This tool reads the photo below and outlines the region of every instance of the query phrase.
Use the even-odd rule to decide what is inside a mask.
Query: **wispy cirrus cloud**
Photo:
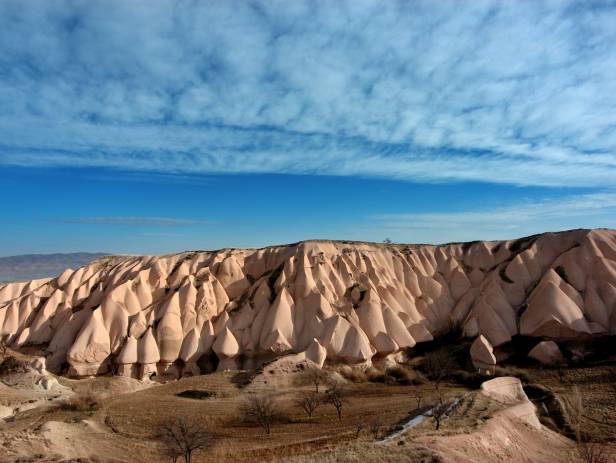
[[[480,207],[458,211],[449,211],[437,213],[399,213],[375,215],[368,218],[370,224],[383,234],[395,237],[412,237],[414,241],[429,242],[460,241],[482,239],[510,239],[515,237],[548,231],[554,231],[575,228],[593,228],[597,227],[616,228],[616,193],[598,193],[565,197],[557,200],[553,199],[537,201],[524,200],[505,206],[488,209]]]
[[[179,227],[201,225],[211,225],[218,222],[198,219],[189,219],[162,217],[133,217],[119,216],[117,217],[84,217],[57,219],[50,220],[50,222],[56,223],[69,224],[107,225],[147,226],[166,227]]]
[[[149,172],[204,173],[255,173],[266,172],[363,176],[430,182],[475,181],[521,185],[616,187],[616,18],[616,6],[574,1],[443,1],[439,2],[325,1],[308,2],[78,1],[19,2],[9,0],[0,4],[0,165],[102,167]]]

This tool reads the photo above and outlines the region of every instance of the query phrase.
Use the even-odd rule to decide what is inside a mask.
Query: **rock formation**
[[[47,368],[60,372],[68,363],[70,375],[81,376],[116,371],[120,374],[143,377],[153,373],[174,375],[195,374],[207,370],[256,366],[281,355],[302,354],[315,362],[366,362],[412,348],[452,329],[460,329],[466,337],[483,339],[474,350],[478,361],[485,361],[478,351],[497,351],[517,335],[555,340],[564,340],[616,332],[616,231],[601,229],[549,233],[514,240],[433,245],[400,245],[315,241],[257,249],[228,249],[212,252],[190,252],[165,256],[103,257],[74,271],[68,269],[56,278],[0,285],[0,335],[12,346],[42,345],[47,353]]]
[[[489,342],[483,335],[479,335],[472,344],[470,350],[471,359],[475,368],[482,373],[493,374],[496,364],[496,358],[494,354],[492,345]]]
[[[535,346],[529,353],[529,357],[533,358],[543,364],[550,365],[556,365],[563,361],[563,356],[557,344],[553,341],[542,341]]]

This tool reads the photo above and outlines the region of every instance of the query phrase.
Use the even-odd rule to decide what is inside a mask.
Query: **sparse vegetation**
[[[363,430],[364,426],[364,422],[361,420],[357,420],[355,424],[355,439],[358,439],[362,430]]]
[[[389,384],[412,385],[417,385],[423,382],[417,375],[414,371],[407,368],[401,365],[396,365],[386,369],[385,373],[387,380],[385,381]]]
[[[315,365],[310,365],[305,368],[300,377],[300,383],[313,385],[315,389],[315,393],[319,394],[319,386],[325,384],[327,381],[328,377],[325,371]]]
[[[25,373],[28,371],[28,363],[13,356],[6,356],[0,364],[0,378],[10,375],[14,374]]]
[[[366,382],[379,383],[393,385],[419,385],[424,383],[424,379],[415,371],[402,365],[396,365],[383,370],[372,366],[366,369],[359,367],[353,367],[345,365],[337,369],[341,376],[354,383],[362,383]]]
[[[79,394],[74,396],[62,402],[60,406],[61,409],[70,411],[87,412],[92,412],[97,410],[100,408],[101,404],[99,396],[91,392],[87,392],[89,393]]]
[[[240,406],[240,412],[244,421],[249,422],[254,422],[261,426],[267,435],[269,435],[271,431],[271,426],[277,414],[277,409],[276,404],[271,396],[265,395],[249,395]]]
[[[165,448],[166,455],[175,463],[181,455],[186,463],[191,463],[193,452],[202,451],[211,446],[213,440],[212,435],[206,428],[196,421],[183,417],[177,417],[163,422],[160,426],[158,436]]]
[[[345,390],[338,384],[334,384],[329,389],[326,394],[326,398],[327,402],[331,404],[335,407],[337,414],[339,420],[342,420],[342,415],[343,407],[347,402],[347,394]]]
[[[439,430],[442,421],[446,416],[448,411],[449,405],[445,400],[443,395],[440,390],[436,387],[435,393],[436,397],[434,406],[432,409],[432,415],[435,425],[435,430]]]
[[[377,415],[370,420],[369,425],[369,429],[374,439],[378,439],[380,434],[381,429],[383,425],[382,420]]]
[[[186,390],[175,394],[179,397],[199,400],[212,398],[216,394],[210,391],[196,390]]]
[[[308,418],[312,418],[313,414],[320,404],[320,399],[319,395],[315,392],[308,392],[302,394],[295,400],[295,404],[305,412]]]
[[[584,429],[584,415],[586,406],[584,402],[584,397],[578,385],[574,385],[573,390],[573,397],[571,401],[571,414],[574,425],[577,447],[577,451],[580,458],[584,463],[608,463],[609,457],[603,445],[591,441],[590,437]]]
[[[422,365],[429,379],[433,381],[437,389],[439,388],[441,382],[448,377],[449,377],[456,366],[454,361],[450,353],[442,349],[437,351],[429,353],[426,357]]]

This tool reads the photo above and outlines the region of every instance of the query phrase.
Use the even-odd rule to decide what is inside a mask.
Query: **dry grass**
[[[542,369],[520,368],[530,379],[531,385],[539,389],[549,391],[554,399],[543,400],[548,408],[550,413],[541,415],[542,422],[558,432],[563,433],[573,438],[574,423],[571,417],[571,405],[574,400],[574,385],[578,385],[584,395],[585,407],[582,419],[582,427],[590,440],[594,442],[605,443],[616,443],[616,402],[613,389],[616,385],[615,366],[573,366],[565,369],[564,382],[560,380],[558,371],[554,369]],[[538,399],[539,410],[543,412],[543,407]]]
[[[121,395],[109,393],[118,379],[98,378],[78,381],[60,380],[77,390],[77,394],[63,406],[50,408],[45,416],[41,411],[32,410],[8,425],[11,430],[27,430],[50,420],[72,422],[87,412],[90,421],[98,423],[107,433],[108,438],[128,447],[127,461],[160,463],[168,461],[155,435],[161,423],[170,417],[189,417],[208,425],[214,436],[213,447],[193,461],[242,462],[270,461],[276,463],[349,462],[421,462],[440,461],[427,450],[413,443],[413,439],[419,436],[439,436],[470,432],[482,427],[499,406],[480,394],[468,394],[453,414],[443,421],[439,431],[435,431],[433,420],[427,420],[391,444],[376,445],[370,431],[371,420],[376,417],[382,420],[381,436],[389,433],[419,410],[416,397],[422,397],[421,410],[435,403],[434,383],[414,384],[425,380],[412,368],[373,369],[342,367],[337,369],[339,374],[347,379],[348,402],[340,422],[333,406],[327,403],[319,405],[311,419],[296,403],[303,394],[314,393],[315,385],[276,387],[257,381],[240,388],[233,382],[238,373],[218,373],[188,378]],[[606,367],[572,368],[568,370],[565,384],[561,383],[555,369],[519,368],[514,372],[528,377],[539,391],[550,391],[563,405],[563,422],[567,422],[566,406],[571,387],[576,382],[585,391],[588,405],[584,418],[585,426],[598,442],[616,441],[616,407],[612,388],[616,383]],[[248,395],[275,393],[279,411],[287,418],[273,422],[269,436],[257,425],[240,421],[237,410]],[[449,401],[469,392],[470,388],[452,383],[453,378],[441,381],[440,388]],[[185,391],[198,392],[195,397],[178,395]],[[324,398],[327,387],[322,387],[318,395]],[[358,423],[364,425],[356,439]],[[211,397],[200,399],[202,391]]]
[[[103,410],[108,422],[113,424],[114,432],[143,442],[155,438],[151,430],[155,429],[162,418],[171,414],[179,416],[194,416],[210,422],[216,435],[216,442],[212,451],[218,455],[216,461],[243,462],[266,461],[290,455],[315,452],[321,449],[355,440],[357,422],[369,423],[373,417],[380,416],[383,421],[383,432],[387,433],[416,412],[415,394],[421,393],[426,399],[432,395],[432,385],[405,386],[376,383],[352,383],[345,386],[348,394],[341,422],[334,407],[326,403],[319,406],[310,419],[295,403],[302,394],[314,391],[314,385],[273,390],[263,385],[238,388],[232,384],[233,374],[217,373],[209,375],[194,377],[114,398]],[[238,407],[247,395],[252,393],[261,394],[275,391],[279,412],[288,419],[273,422],[269,436],[257,425],[243,422],[237,414]],[[187,389],[212,391],[214,397],[207,400],[198,400],[178,397],[177,393]],[[466,389],[455,387],[446,387],[452,395],[462,393]],[[162,461],[160,455],[148,455],[149,461]],[[325,387],[319,394],[325,397]],[[362,434],[368,435],[367,426]]]
[[[315,452],[281,457],[269,461],[273,463],[435,463],[443,461],[436,454],[425,448],[403,440],[393,445],[380,445],[368,440],[352,441],[339,446],[325,448]]]

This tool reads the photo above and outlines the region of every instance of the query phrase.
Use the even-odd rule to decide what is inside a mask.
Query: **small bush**
[[[366,379],[371,382],[376,383],[386,383],[387,379],[385,374],[384,372],[373,367],[370,367],[366,372]]]
[[[0,364],[0,377],[10,374],[21,373],[26,373],[28,370],[28,363],[18,359],[13,356],[7,356]]]
[[[409,385],[418,385],[424,383],[421,379],[415,372],[404,367],[400,365],[396,365],[387,369],[385,373],[386,377],[388,383],[392,384]]]
[[[357,367],[353,367],[348,365],[341,365],[337,370],[340,375],[345,379],[352,382],[357,383],[362,383],[368,381],[367,375],[367,371]]]
[[[186,390],[176,394],[176,396],[184,398],[194,399],[199,400],[211,398],[216,395],[214,392],[201,390]]]
[[[100,408],[100,402],[99,398],[95,395],[91,393],[86,394],[74,396],[65,401],[61,405],[61,409],[70,411],[89,412],[94,411]]]

